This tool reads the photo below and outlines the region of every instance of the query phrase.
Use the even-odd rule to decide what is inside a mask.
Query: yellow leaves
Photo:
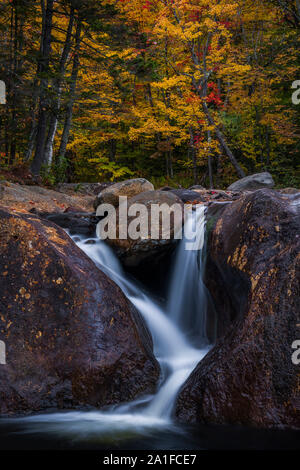
[[[152,87],[161,89],[166,90],[172,87],[180,86],[186,82],[186,78],[182,76],[178,75],[175,75],[171,77],[165,77],[162,81],[158,82],[154,82],[152,83]]]
[[[160,133],[162,136],[166,137],[170,135],[177,130],[175,126],[170,125],[167,121],[158,122],[154,117],[150,117],[144,122],[142,122],[140,128],[131,127],[128,134],[130,140],[137,140],[141,135],[146,136],[153,138],[156,133]]]
[[[95,164],[96,169],[100,177],[104,177],[108,178],[112,181],[119,178],[129,177],[133,175],[133,172],[127,167],[118,165],[116,162],[111,162],[108,157],[103,154],[99,152],[94,156],[96,157],[88,159],[89,163]]]

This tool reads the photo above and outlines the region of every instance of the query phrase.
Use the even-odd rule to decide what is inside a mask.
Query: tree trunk
[[[246,176],[244,172],[238,163],[233,154],[229,148],[226,142],[225,138],[222,133],[216,125],[214,120],[210,113],[206,103],[203,100],[202,105],[202,107],[205,114],[210,125],[214,126],[214,130],[216,134],[216,136],[222,148],[228,157],[230,161],[234,167],[237,173],[240,178],[244,178]]]
[[[207,83],[208,77],[206,59],[207,54],[211,39],[211,33],[209,33],[205,46],[203,49],[203,71],[204,80],[200,86],[193,77],[192,83],[195,89],[201,99],[202,103],[202,107],[207,119],[208,123],[212,126],[214,126],[214,130],[217,138],[222,148],[228,157],[235,169],[239,177],[242,178],[246,176],[244,172],[238,163],[230,149],[227,144],[224,136],[220,130],[215,123],[213,118],[206,103],[205,99],[207,95]],[[197,65],[198,60],[192,53],[193,60],[195,65]]]
[[[113,138],[109,140],[109,161],[111,162],[115,162],[116,159],[117,143],[116,139]]]
[[[209,181],[210,189],[213,189],[214,184],[213,183],[213,173],[212,168],[211,151],[211,133],[208,129],[207,134],[208,142],[209,146],[208,161],[208,165]]]
[[[41,64],[40,59],[37,65],[37,69],[35,78],[33,84],[33,94],[31,110],[30,114],[31,122],[31,128],[29,136],[28,145],[27,150],[25,156],[25,161],[30,161],[33,152],[35,144],[37,131],[37,127],[36,114],[38,101],[40,90],[39,84],[39,80]],[[45,28],[45,4],[44,0],[41,0],[42,20],[42,31],[41,38],[45,37],[44,36]],[[41,56],[43,47],[41,40],[39,52]]]
[[[173,166],[173,161],[172,150],[170,150],[169,153],[169,174],[171,179],[173,179],[174,175]]]
[[[12,67],[13,71],[12,91],[11,106],[11,133],[10,152],[10,156],[9,163],[12,164],[14,163],[16,155],[16,142],[17,124],[16,115],[17,93],[16,89],[17,71],[18,67],[17,63],[18,47],[18,12],[17,8],[13,8],[13,20],[12,24],[13,46],[13,63]]]
[[[38,120],[36,139],[36,149],[34,159],[31,168],[33,174],[38,175],[44,162],[44,149],[46,133],[48,110],[48,90],[49,76],[48,78],[51,47],[51,38],[53,15],[53,8],[54,0],[47,0],[47,4],[45,14],[45,21],[44,34],[42,40],[42,51],[40,69],[41,77],[40,94],[40,98]]]
[[[166,172],[166,176],[168,179],[170,175],[169,174],[169,156],[168,152],[165,152],[165,156]]]
[[[70,88],[69,93],[69,97],[66,108],[66,114],[63,132],[62,134],[59,151],[59,157],[58,164],[60,165],[65,157],[70,131],[72,125],[73,109],[74,104],[76,95],[76,87],[78,74],[79,64],[79,57],[81,38],[81,32],[82,24],[80,19],[78,19],[77,23],[75,44],[73,64],[71,78]]]
[[[269,169],[270,161],[270,140],[269,131],[268,127],[265,127],[265,134],[266,144],[267,160],[267,169]]]
[[[67,32],[64,46],[60,61],[59,68],[58,76],[54,83],[53,87],[54,93],[54,98],[53,107],[50,119],[48,134],[45,147],[44,157],[44,161],[47,166],[50,167],[52,163],[53,157],[53,146],[58,124],[58,120],[61,103],[62,82],[65,74],[65,70],[67,61],[70,53],[71,47],[71,39],[74,21],[74,9],[75,8],[71,7],[70,17]]]
[[[194,133],[192,128],[189,129],[190,137],[190,142],[189,147],[192,159],[193,169],[193,179],[194,185],[197,185],[198,181],[197,166],[196,152],[194,142]]]

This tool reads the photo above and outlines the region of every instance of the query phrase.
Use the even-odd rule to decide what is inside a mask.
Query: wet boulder
[[[159,376],[159,367],[153,355],[151,337],[141,317],[119,288],[80,250],[61,228],[49,221],[40,219],[36,214],[10,212],[0,208],[1,231],[0,236],[0,339],[6,346],[6,365],[0,365],[0,413],[32,412],[58,408],[75,408],[87,406],[100,407],[133,399],[143,394],[153,393]]]
[[[63,228],[69,230],[70,235],[83,235],[91,237],[96,235],[96,226],[99,220],[94,213],[75,212],[69,211],[62,213],[42,214],[42,217],[48,220],[53,222]]]
[[[201,185],[194,185],[188,188],[188,189],[193,191],[196,190],[205,190],[206,188]]]
[[[229,186],[228,189],[230,191],[238,191],[255,190],[263,188],[274,188],[275,184],[271,174],[268,172],[263,172],[261,173],[253,174],[238,180]]]
[[[75,193],[89,195],[96,195],[104,189],[114,183],[107,182],[101,183],[83,183],[79,182],[81,183],[60,183],[56,186],[56,190],[59,192],[69,194],[67,193],[73,194]]]
[[[176,416],[181,422],[253,425],[263,427],[299,427],[299,393],[300,385],[299,366],[293,362],[293,343],[299,339],[300,309],[300,195],[282,195],[275,191],[263,189],[246,195],[221,209],[208,233],[209,257],[207,267],[206,283],[214,300],[218,319],[218,338],[214,347],[193,372],[182,388],[176,403]]]
[[[121,238],[120,234],[125,232],[127,227],[132,223],[136,216],[128,216],[122,221],[120,215],[121,206],[117,211],[117,223],[116,238],[107,239],[107,243],[112,247],[125,266],[137,266],[149,259],[153,267],[167,254],[176,246],[177,240],[174,235],[183,227],[184,206],[180,198],[170,191],[158,191],[144,192],[135,196],[128,200],[128,212],[134,204],[140,204],[146,208],[146,220],[142,214],[140,228],[146,228],[147,233],[145,237],[142,234],[135,239],[131,238],[130,235],[125,238]],[[170,224],[163,227],[164,218],[160,217],[152,217],[151,210],[153,205],[160,207],[170,208],[174,207],[178,210],[179,218],[169,217]],[[157,233],[157,237],[152,237],[153,231]]]
[[[99,193],[94,202],[95,211],[100,204],[111,204],[115,207],[118,207],[119,203],[119,196],[126,196],[129,198],[133,197],[143,192],[148,191],[154,190],[154,185],[147,180],[143,178],[137,178],[135,179],[130,179],[122,182],[116,183],[105,188]]]
[[[182,203],[200,203],[205,201],[204,197],[203,197],[197,192],[192,190],[182,189],[172,189],[171,192],[181,199]]]
[[[32,209],[42,212],[62,212],[69,207],[73,207],[80,211],[89,212],[93,207],[94,196],[74,191],[65,193],[56,191],[40,186],[36,186],[12,183],[7,181],[0,182],[0,201],[1,205],[10,209],[30,211]]]
[[[279,190],[280,193],[283,194],[295,194],[300,193],[300,189],[294,188],[288,187],[290,188],[284,188]]]

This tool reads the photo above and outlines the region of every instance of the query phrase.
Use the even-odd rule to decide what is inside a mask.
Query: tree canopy
[[[212,187],[225,187],[238,177],[261,171],[270,171],[279,186],[291,186],[300,184],[300,107],[292,103],[292,83],[300,77],[300,6],[298,1],[253,0],[29,0],[0,0],[0,79],[6,83],[7,103],[0,106],[0,169],[24,166],[50,183],[62,181],[116,181],[133,175],[146,177],[157,186],[203,184]]]

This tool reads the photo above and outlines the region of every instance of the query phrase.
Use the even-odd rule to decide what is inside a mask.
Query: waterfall
[[[184,237],[178,248],[174,265],[173,274],[169,290],[167,312],[174,322],[179,328],[181,332],[193,342],[200,346],[207,344],[206,325],[207,295],[206,289],[203,281],[204,267],[204,260],[203,251],[205,239],[205,206],[198,206],[196,211],[190,214],[185,224]],[[187,249],[195,233],[196,237],[194,249]]]
[[[93,261],[100,269],[118,285],[144,318],[153,337],[154,353],[161,367],[162,374],[160,384],[156,393],[152,396],[142,397],[132,402],[112,407],[106,411],[76,412],[47,414],[18,419],[25,421],[27,426],[34,426],[37,431],[55,432],[82,433],[112,434],[122,431],[133,431],[143,433],[146,429],[172,426],[172,411],[180,388],[198,363],[209,350],[205,332],[206,295],[202,279],[203,269],[203,250],[205,230],[205,206],[199,206],[197,211],[192,211],[185,225],[184,237],[178,248],[169,290],[167,308],[164,309],[135,283],[127,278],[120,263],[109,246],[103,241],[94,238],[92,243],[86,243],[87,239],[80,237],[76,243]],[[189,249],[193,233],[197,233],[193,251]]]

